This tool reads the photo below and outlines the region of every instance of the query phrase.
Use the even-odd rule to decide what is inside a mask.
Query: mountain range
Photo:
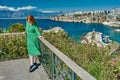
[[[63,11],[44,11],[36,8],[34,9],[27,9],[28,7],[24,9],[22,8],[15,9],[10,7],[2,6],[0,6],[0,18],[25,18],[29,15],[32,14],[34,17],[39,18],[50,18],[51,16],[55,16],[63,14]],[[30,7],[30,6],[29,5],[29,7]]]

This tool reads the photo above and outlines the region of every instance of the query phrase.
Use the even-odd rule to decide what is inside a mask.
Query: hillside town
[[[115,8],[111,10],[96,11],[77,11],[69,13],[67,13],[57,16],[52,16],[51,19],[53,20],[60,21],[73,22],[88,23],[101,23],[105,25],[107,25],[113,27],[120,27],[120,8]]]

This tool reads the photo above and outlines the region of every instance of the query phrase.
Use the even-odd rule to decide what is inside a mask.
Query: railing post
[[[55,78],[56,70],[56,66],[55,55],[56,54],[52,53],[52,80],[56,79]]]
[[[75,72],[72,71],[72,80],[76,80],[76,76]]]

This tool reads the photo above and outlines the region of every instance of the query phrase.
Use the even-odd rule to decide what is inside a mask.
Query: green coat
[[[41,33],[36,23],[32,24],[32,25],[28,22],[26,22],[26,32],[27,42],[27,46],[28,54],[32,56],[39,55],[41,55],[40,46],[40,45],[39,41],[38,36],[41,36]]]

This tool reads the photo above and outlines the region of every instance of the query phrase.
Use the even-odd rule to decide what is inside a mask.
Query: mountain
[[[34,10],[19,10],[13,11],[6,9],[7,10],[0,9],[0,18],[25,18],[30,14],[31,14],[35,17],[40,18],[50,18],[51,16],[55,16],[63,14],[63,12],[61,11],[55,11],[57,12],[53,11],[55,12],[49,11],[45,11],[33,9]]]

